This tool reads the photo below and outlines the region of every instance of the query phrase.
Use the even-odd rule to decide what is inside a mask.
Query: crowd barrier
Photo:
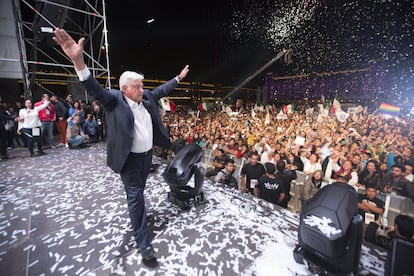
[[[377,192],[377,197],[385,203],[384,212],[385,217],[387,217],[388,225],[394,225],[394,221],[396,216],[400,214],[407,215],[414,218],[414,204],[410,198],[405,197],[401,196],[391,193],[387,193]]]

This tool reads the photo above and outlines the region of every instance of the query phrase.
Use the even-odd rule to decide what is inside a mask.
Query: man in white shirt
[[[135,239],[144,265],[153,268],[159,265],[148,233],[144,194],[145,183],[152,164],[152,146],[156,145],[162,148],[170,148],[171,144],[168,133],[164,127],[157,106],[157,100],[169,94],[188,73],[189,69],[188,65],[174,78],[151,91],[142,89],[144,76],[135,72],[127,71],[122,74],[119,79],[120,90],[107,90],[100,86],[96,79],[92,77],[83,60],[83,37],[76,43],[68,33],[61,29],[55,29],[54,34],[54,39],[70,59],[74,65],[77,75],[89,94],[93,95],[104,107],[107,117],[107,165],[121,176],[127,196],[128,208]]]

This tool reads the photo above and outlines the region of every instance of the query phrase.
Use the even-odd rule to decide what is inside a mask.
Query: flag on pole
[[[333,106],[335,105],[331,105],[329,108],[329,114],[334,115],[335,115],[336,111],[335,107]]]
[[[320,114],[321,116],[326,118],[327,117],[329,116],[329,110],[327,109],[322,109],[320,112]]]
[[[346,120],[350,115],[347,113],[341,110],[337,110],[335,114],[337,118],[337,120],[341,122],[342,123],[346,121]]]
[[[383,102],[379,105],[378,113],[392,115],[396,115],[400,113],[400,107],[396,106]]]
[[[158,101],[158,102],[162,109],[166,111],[175,112],[176,108],[176,106],[173,102],[168,99],[164,97]]]
[[[308,115],[312,115],[314,112],[314,108],[309,108],[305,110],[305,114]]]
[[[225,112],[230,115],[231,112],[232,114],[232,110],[230,106],[226,106]]]
[[[202,102],[204,103],[200,103],[198,106],[198,109],[201,111],[208,111],[209,107],[209,104],[206,102]]]
[[[294,112],[294,104],[292,103],[293,104],[285,105],[284,105],[282,109],[284,110],[282,111],[286,114],[289,114]]]
[[[265,118],[265,123],[264,121],[265,125],[269,125],[271,122],[270,116],[269,112],[267,112]]]
[[[284,120],[288,119],[288,116],[287,115],[283,113],[282,108],[278,114],[277,113],[276,119],[279,120]]]
[[[337,112],[341,110],[341,105],[339,101],[335,98],[334,99],[331,106],[329,108],[329,112],[331,115],[335,115],[336,113]]]
[[[335,109],[335,111],[341,110],[341,105],[339,101],[335,98],[334,97],[333,104],[333,105]]]
[[[353,114],[357,114],[359,110],[358,107],[349,107],[347,111],[347,113],[353,115]]]

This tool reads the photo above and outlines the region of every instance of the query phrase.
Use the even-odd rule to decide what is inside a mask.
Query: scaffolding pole
[[[106,14],[106,7],[105,0],[84,0],[80,2],[75,0],[69,1],[56,1],[39,0],[35,2],[44,5],[34,7],[26,0],[12,0],[16,14],[16,26],[18,26],[18,41],[21,53],[21,60],[25,90],[25,97],[30,98],[34,95],[30,88],[38,84],[40,80],[36,75],[37,70],[56,73],[56,71],[68,74],[73,66],[71,62],[62,52],[60,48],[49,42],[40,41],[42,35],[49,35],[50,37],[54,34],[40,32],[40,37],[36,34],[35,23],[30,21],[32,17],[37,17],[41,23],[53,30],[58,27],[63,28],[72,35],[85,37],[85,46],[84,53],[86,65],[90,68],[93,76],[106,76],[104,85],[110,89],[111,85],[109,55],[109,44]],[[51,12],[43,14],[45,5],[59,9],[63,9],[67,16],[62,26],[53,21]],[[56,76],[51,74],[50,81],[68,81],[69,76],[63,75],[57,79]],[[20,11],[24,6],[31,14],[25,18]],[[44,74],[41,81],[45,82]],[[86,102],[88,100],[85,93]]]
[[[13,0],[12,3],[15,18],[16,26],[16,33],[19,50],[20,61],[23,77],[24,93],[23,93],[25,98],[32,98],[32,93],[30,87],[28,64],[26,52],[26,49],[24,41],[24,34],[23,30],[22,17],[21,13],[19,0]]]

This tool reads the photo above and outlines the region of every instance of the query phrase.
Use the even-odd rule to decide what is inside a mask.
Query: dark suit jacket
[[[105,110],[108,133],[107,138],[107,165],[117,173],[121,171],[127,159],[131,149],[134,132],[134,119],[133,114],[122,92],[118,90],[107,90],[100,86],[96,79],[91,76],[88,80],[82,82],[87,91],[92,95],[102,104]],[[150,114],[152,119],[153,127],[153,144],[167,149],[171,147],[171,143],[167,132],[163,125],[157,106],[157,100],[165,96],[177,86],[177,81],[174,78],[151,91],[144,89],[143,104]]]

